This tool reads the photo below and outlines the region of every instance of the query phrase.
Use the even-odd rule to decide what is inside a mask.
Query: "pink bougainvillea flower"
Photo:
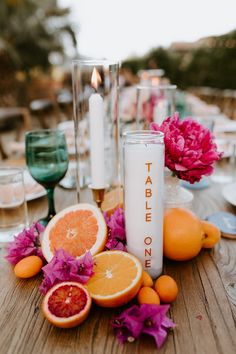
[[[108,237],[108,238],[107,242],[105,246],[107,250],[118,250],[122,251],[127,252],[126,246],[125,246],[123,242],[120,241],[115,238]]]
[[[105,219],[108,227],[109,227],[111,235],[111,237],[117,237],[120,241],[124,241],[126,240],[125,231],[124,211],[122,208],[117,208],[113,214],[109,217],[105,214]]]
[[[16,236],[14,237],[14,241],[10,242],[7,248],[7,256],[5,257],[10,263],[14,265],[27,256],[36,255],[44,260],[41,250],[40,239],[40,234],[44,231],[44,227],[39,223],[34,223],[29,229],[25,229]]]
[[[66,281],[76,281],[85,284],[93,274],[93,260],[90,252],[86,253],[83,258],[77,259],[73,257],[66,252],[62,249],[58,249],[55,254],[51,261],[45,266],[42,268],[44,276],[43,280],[40,286],[40,291],[44,294],[54,285],[61,282]]]
[[[200,181],[203,175],[210,176],[213,171],[213,164],[222,157],[222,153],[218,152],[216,144],[214,142],[214,138],[210,130],[191,118],[188,117],[181,121],[177,112],[174,115],[169,117],[163,121],[160,127],[155,123],[151,123],[151,129],[157,131],[161,131],[164,133],[165,153],[165,166],[169,168],[178,178],[192,183]]]
[[[123,311],[119,316],[115,317],[112,321],[112,326],[115,331],[116,335],[118,339],[121,343],[125,343],[127,341],[131,342],[137,339],[143,333],[150,335],[154,337],[157,347],[160,348],[163,344],[167,336],[167,330],[176,326],[172,321],[172,320],[167,317],[166,314],[169,309],[170,305],[158,305],[144,304],[140,306],[135,305]]]
[[[106,244],[106,249],[110,250],[114,249],[126,251],[126,246],[125,248],[126,240],[125,225],[124,214],[124,210],[121,208],[117,208],[114,213],[110,216],[107,216],[106,212],[105,214],[104,212],[104,217],[107,225],[108,227],[108,240]]]

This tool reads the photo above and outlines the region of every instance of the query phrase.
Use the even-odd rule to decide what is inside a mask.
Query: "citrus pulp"
[[[103,215],[97,207],[90,204],[86,204],[84,203],[71,206],[61,211],[53,217],[53,219],[48,223],[42,237],[42,251],[44,256],[48,262],[52,259],[56,250],[63,249],[71,255],[78,258],[88,251],[93,255],[103,250],[107,239],[107,227]]]
[[[44,298],[42,305],[42,310],[44,315],[50,323],[58,327],[65,328],[69,328],[74,327],[82,323],[87,317],[90,311],[92,301],[90,296],[88,292],[84,286],[79,283],[75,282],[64,282],[58,284],[54,286],[49,290]]]
[[[142,278],[142,266],[139,260],[129,253],[115,250],[116,251],[108,251],[100,253],[94,256],[94,275],[89,280],[87,284],[87,288],[94,302],[103,307],[114,307],[123,305],[135,297],[141,286]]]

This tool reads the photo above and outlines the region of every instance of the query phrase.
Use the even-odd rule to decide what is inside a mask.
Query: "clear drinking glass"
[[[137,102],[136,123],[137,129],[149,129],[150,123],[155,122],[159,125],[163,122],[163,120],[175,112],[175,99],[176,85],[160,85],[156,86],[150,85],[138,85],[137,88]]]
[[[29,171],[32,177],[40,184],[46,188],[49,208],[47,217],[39,220],[44,226],[45,226],[56,213],[54,203],[54,191],[55,187],[66,174],[68,166],[68,155],[66,142],[64,133],[58,130],[40,130],[26,133],[26,160]]]
[[[25,190],[24,183],[23,170],[19,168],[5,167],[1,167],[0,170],[0,242],[8,242],[13,240],[13,236],[21,232],[24,228],[28,226],[28,221],[27,206],[25,198]]]

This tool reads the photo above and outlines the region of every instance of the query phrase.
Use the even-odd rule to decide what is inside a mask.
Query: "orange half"
[[[66,252],[75,257],[80,257],[88,251],[93,255],[103,250],[107,239],[107,227],[103,216],[97,206],[83,203],[71,206],[61,211],[57,214],[54,217],[48,224],[44,232],[42,239],[42,251],[45,258],[48,262],[51,260],[54,255],[56,250],[61,249],[65,250]]]
[[[87,288],[94,302],[103,307],[115,307],[123,305],[135,297],[141,287],[142,277],[142,266],[139,260],[131,254],[121,251],[106,251],[94,256],[94,274],[87,283]]]
[[[120,207],[123,207],[123,189],[122,187],[118,187],[110,191],[105,194],[104,201],[102,202],[101,209],[104,211],[102,212],[106,212],[108,216],[109,216],[114,213],[115,210]]]

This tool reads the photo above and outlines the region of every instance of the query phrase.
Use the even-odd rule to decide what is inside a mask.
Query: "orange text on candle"
[[[152,210],[151,206],[149,205],[150,201],[150,199],[148,199],[152,197],[152,188],[151,190],[152,184],[152,180],[150,175],[148,173],[145,183],[145,197],[147,198],[145,202],[145,211],[146,209],[145,216],[145,221],[147,222],[151,222],[152,220],[152,214],[151,210]],[[145,163],[145,164],[147,167],[147,172],[150,173],[151,169],[151,167],[152,163],[148,162]]]
[[[150,268],[151,266],[151,258],[147,258],[147,257],[151,257],[152,253],[152,249],[151,246],[152,242],[152,238],[149,236],[148,236],[144,238],[144,242],[145,246],[144,253],[145,260],[144,262],[145,268]],[[149,246],[151,247],[146,247]]]
[[[150,175],[152,163],[151,162],[147,162],[145,163],[147,170],[147,176],[145,182],[145,222],[151,222],[152,220],[152,208],[151,204],[152,194],[152,179]],[[144,249],[144,264],[145,268],[150,268],[151,266],[152,246],[151,248],[152,241],[152,237],[148,236],[145,236],[144,241],[145,248]]]

